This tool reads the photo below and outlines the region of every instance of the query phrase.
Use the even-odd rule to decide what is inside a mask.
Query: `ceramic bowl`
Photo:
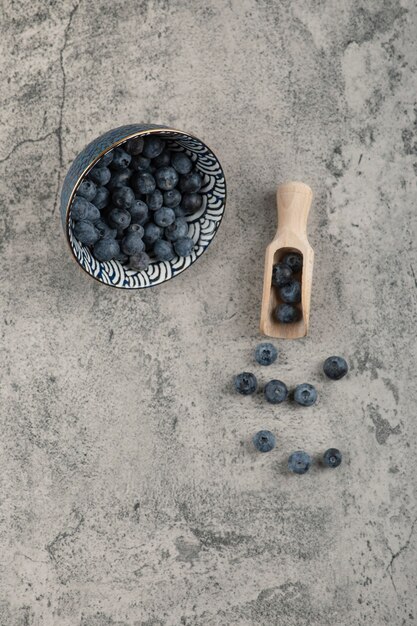
[[[224,174],[219,161],[213,153],[200,139],[186,132],[159,125],[132,124],[111,130],[92,141],[80,152],[71,165],[64,181],[61,196],[61,215],[64,231],[72,254],[79,265],[89,276],[106,285],[126,289],[138,289],[155,286],[176,276],[190,267],[205,251],[214,237],[221,222],[225,208],[226,196],[226,187]],[[118,261],[100,262],[95,259],[88,247],[78,242],[73,235],[71,213],[71,203],[81,181],[100,158],[107,152],[131,138],[156,134],[165,139],[171,149],[185,152],[192,160],[203,178],[203,185],[200,192],[203,196],[203,203],[198,212],[185,218],[189,223],[189,236],[193,238],[195,245],[192,254],[186,257],[175,257],[171,262],[154,260],[146,271],[137,271],[127,268]]]

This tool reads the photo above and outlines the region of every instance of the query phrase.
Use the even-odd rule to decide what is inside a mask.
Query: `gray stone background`
[[[1,235],[0,626],[206,626],[396,625],[415,624],[417,529],[416,479],[416,277],[417,73],[417,9],[414,0],[323,0],[89,1],[3,0],[1,26],[0,166]],[[91,139],[111,127],[135,121],[167,123],[196,133],[214,149],[226,170],[229,196],[225,219],[211,248],[193,268],[161,287],[142,292],[124,292],[97,285],[73,264],[62,235],[57,206],[62,178],[75,155]],[[300,341],[278,342],[279,362],[267,370],[254,365],[253,350],[257,344],[264,248],[275,230],[274,186],[287,178],[305,180],[316,192],[308,229],[316,255],[310,336]],[[261,398],[237,397],[230,389],[234,373],[254,369],[262,383],[275,376],[292,385],[306,380],[317,385],[321,401],[312,409],[267,406]],[[299,447],[319,456],[329,446],[341,447],[345,461],[338,471],[314,469],[302,478],[285,472],[287,455]],[[322,360],[331,353],[346,355],[352,369],[340,384],[323,379]],[[249,439],[261,426],[276,432],[278,447],[268,455],[255,454]]]

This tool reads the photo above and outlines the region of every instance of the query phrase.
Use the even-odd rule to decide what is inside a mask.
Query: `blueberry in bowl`
[[[212,151],[198,138],[182,131],[159,125],[132,124],[114,129],[93,140],[75,159],[66,175],[61,194],[61,214],[63,226],[72,255],[83,270],[93,278],[106,285],[127,289],[139,289],[157,285],[181,273],[192,265],[205,251],[217,232],[225,209],[226,189],[224,174],[219,161]]]

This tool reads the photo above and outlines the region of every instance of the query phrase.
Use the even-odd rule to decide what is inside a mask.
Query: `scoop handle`
[[[306,233],[307,221],[313,195],[311,188],[307,185],[301,182],[294,182],[281,183],[277,189],[277,200],[278,226],[277,235],[286,230],[293,232],[299,236],[306,237]]]

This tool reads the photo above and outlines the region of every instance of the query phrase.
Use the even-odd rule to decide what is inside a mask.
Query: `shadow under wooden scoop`
[[[275,237],[266,250],[263,293],[260,327],[261,332],[270,337],[294,339],[305,336],[308,332],[314,253],[308,241],[306,229],[308,216],[313,196],[311,188],[302,182],[288,182],[279,186],[277,190],[278,227]],[[292,323],[281,323],[274,316],[275,309],[282,302],[279,297],[278,288],[272,285],[272,273],[274,264],[278,263],[288,252],[297,252],[303,256],[303,264],[301,272],[301,304],[295,306],[300,307],[301,314],[299,321]]]

